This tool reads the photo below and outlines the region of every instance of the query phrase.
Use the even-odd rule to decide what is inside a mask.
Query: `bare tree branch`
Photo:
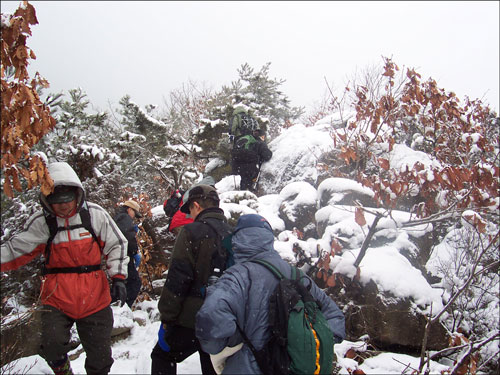
[[[452,369],[451,371],[451,375],[455,375],[457,374],[460,367],[465,364],[466,360],[474,353],[480,349],[485,345],[490,342],[500,337],[500,332],[496,332],[489,337],[481,341],[474,343],[472,343],[472,342],[468,344],[469,348],[460,358]]]

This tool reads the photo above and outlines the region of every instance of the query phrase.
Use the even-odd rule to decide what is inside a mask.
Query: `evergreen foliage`
[[[396,79],[399,69],[389,58],[381,71],[367,73],[362,82],[354,82],[341,99],[333,98],[315,119],[334,112],[347,115],[341,126],[331,127],[336,149],[319,156],[318,165],[323,177],[340,176],[360,182],[374,191],[376,203],[388,210],[406,209],[425,222],[435,224],[436,237],[443,236],[454,244],[458,254],[449,264],[443,264],[443,288],[454,296],[466,278],[475,281],[469,289],[450,303],[452,313],[445,319],[451,331],[466,323],[474,335],[485,336],[490,328],[481,323],[499,297],[489,289],[498,284],[498,213],[492,209],[497,206],[499,185],[499,117],[479,101],[466,100],[462,105],[454,94],[439,88],[434,80],[420,81],[420,75],[411,69]],[[1,240],[5,241],[22,228],[27,219],[39,208],[37,184],[47,191],[49,185],[43,170],[46,162],[67,161],[81,178],[89,200],[102,206],[111,213],[120,201],[134,196],[149,201],[151,206],[157,206],[177,188],[187,189],[203,174],[208,163],[215,158],[229,161],[227,130],[229,120],[237,103],[246,106],[273,139],[303,114],[303,108],[293,107],[280,88],[285,80],[269,78],[270,62],[256,70],[245,63],[238,70],[239,79],[216,92],[199,87],[192,82],[170,93],[169,100],[161,110],[151,104],[142,109],[127,94],[119,102],[118,117],[104,112],[90,113],[90,102],[81,88],[69,90],[69,100],[62,93],[49,95],[44,103],[38,103],[44,82],[39,78],[30,95],[44,111],[44,116],[51,115],[44,124],[37,124],[38,115],[27,111],[33,105],[13,106],[6,98],[14,97],[15,90],[31,90],[18,83],[21,73],[26,80],[25,65],[14,67],[2,56],[2,109],[2,133],[19,134],[19,139],[12,136],[2,144],[2,156],[19,154],[19,144],[23,145],[24,158],[2,166],[1,221]],[[431,156],[437,161],[430,172],[418,163],[403,170],[392,165],[390,153],[396,145],[402,144]],[[39,264],[33,263],[20,272],[12,272],[2,291],[2,301],[7,301],[13,293],[22,295],[34,286],[21,284],[16,277],[23,272],[36,274]],[[330,254],[315,266],[319,274],[329,272]],[[33,169],[43,175],[44,180],[30,181],[28,170]],[[366,224],[361,207],[357,207],[356,222],[362,226]],[[470,305],[478,294],[484,307],[474,310]],[[470,272],[470,264],[483,268],[476,274]],[[16,128],[18,116],[25,124],[24,130]],[[26,293],[28,304],[35,303],[33,293]],[[25,180],[20,182],[17,174],[23,167]],[[217,175],[217,180],[230,173],[224,171]],[[471,214],[463,214],[468,210],[476,210]],[[19,47],[13,41],[9,47]],[[19,115],[9,116],[19,109]],[[6,35],[2,25],[2,39]]]
[[[233,81],[230,86],[223,86],[221,93],[226,99],[226,115],[228,120],[232,114],[235,104],[242,103],[249,107],[251,112],[267,129],[271,137],[273,138],[279,135],[282,129],[295,120],[299,119],[304,112],[303,107],[291,107],[289,98],[280,90],[280,86],[285,82],[284,78],[279,80],[268,77],[271,63],[267,62],[258,72],[247,63],[243,64],[238,70],[239,78],[237,81]]]

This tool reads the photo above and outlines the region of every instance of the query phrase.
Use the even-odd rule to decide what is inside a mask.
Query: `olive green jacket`
[[[208,278],[212,272],[212,257],[217,248],[217,236],[214,230],[202,221],[207,221],[223,236],[231,230],[221,209],[212,207],[204,210],[199,214],[194,222],[186,225],[182,228],[175,242],[172,254],[167,277],[158,305],[162,322],[168,325],[179,325],[194,329],[195,323],[195,317],[203,302]]]

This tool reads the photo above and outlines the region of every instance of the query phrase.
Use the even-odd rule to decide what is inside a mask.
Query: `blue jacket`
[[[268,270],[261,265],[246,261],[253,259],[263,259],[272,263],[286,276],[291,277],[291,269],[289,264],[280,257],[273,247],[274,239],[272,232],[264,228],[248,227],[235,232],[232,241],[235,265],[226,270],[224,274],[215,285],[208,288],[207,296],[196,317],[196,334],[204,351],[211,354],[218,353],[228,346],[234,346],[244,341],[236,328],[236,324],[240,327],[257,350],[262,348],[270,336],[270,331],[268,327],[268,301],[279,280]],[[337,343],[342,341],[345,336],[345,322],[344,315],[337,306],[311,279],[307,278],[311,285],[311,294],[322,304],[322,311],[334,334]],[[250,349],[247,345],[243,345],[242,349],[227,359],[223,374],[257,374],[261,373]]]

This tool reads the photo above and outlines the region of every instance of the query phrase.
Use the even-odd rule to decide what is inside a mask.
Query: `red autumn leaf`
[[[19,179],[18,174],[16,170],[14,170],[12,171],[12,175],[13,187],[19,192],[23,191],[22,190],[21,184]]]
[[[304,236],[303,232],[301,232],[298,228],[294,227],[293,229],[293,233],[297,236],[298,239],[303,239]]]
[[[344,358],[354,359],[357,355],[355,351],[351,348],[349,349],[348,349],[344,356]]]
[[[385,170],[389,170],[390,166],[390,165],[388,160],[383,158],[379,158],[378,160],[381,167],[382,168]]]
[[[13,193],[10,181],[10,180],[11,179],[6,176],[3,186],[4,194],[11,198],[13,198]]]
[[[334,239],[332,239],[331,244],[331,255],[333,256],[337,254],[341,254],[342,252],[342,246],[339,242]]]
[[[355,210],[355,221],[358,225],[362,226],[366,225],[366,220],[364,216],[363,210],[361,208],[357,207]]]
[[[402,189],[402,183],[401,183],[397,181],[392,184],[391,185],[391,190],[397,195],[399,195]]]
[[[335,274],[331,275],[327,278],[327,283],[328,287],[334,287],[336,285],[335,278]]]

